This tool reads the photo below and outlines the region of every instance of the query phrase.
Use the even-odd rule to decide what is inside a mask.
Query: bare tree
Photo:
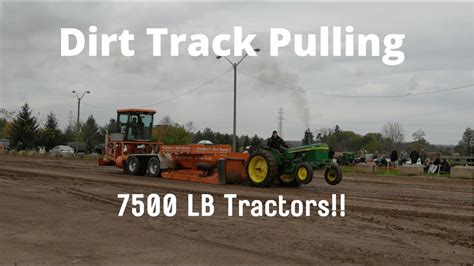
[[[4,118],[7,122],[12,122],[14,116],[16,112],[14,111],[10,111],[4,108],[0,108],[0,118]]]
[[[172,125],[173,123],[173,122],[170,116],[168,115],[166,115],[161,119],[160,124],[163,125]]]
[[[185,130],[188,132],[194,132],[196,129],[193,122],[191,121],[189,122],[185,125]]]
[[[388,122],[384,125],[382,135],[383,133],[384,137],[390,139],[393,143],[398,144],[404,141],[404,135],[403,128],[401,124],[397,122]]]
[[[320,129],[316,136],[316,141],[321,142],[325,142],[329,136],[333,134],[334,133],[334,129],[332,128],[323,128],[321,129]]]
[[[420,129],[418,130],[412,134],[412,136],[415,142],[416,141],[422,141],[426,139],[424,138],[426,135],[424,131]]]
[[[320,132],[322,136],[329,136],[333,134],[335,132],[333,128],[323,128],[319,130],[319,134]]]

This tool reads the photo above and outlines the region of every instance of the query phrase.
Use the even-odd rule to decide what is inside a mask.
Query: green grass
[[[386,167],[379,167],[376,175],[381,176],[406,176],[399,173],[401,172],[397,169],[388,169],[388,171]],[[355,167],[353,166],[340,166],[342,173],[354,173],[355,175]],[[424,173],[422,176],[437,177],[439,177],[437,173],[433,174]],[[439,175],[440,178],[450,178],[450,174],[443,173]]]
[[[340,166],[342,173],[355,173],[355,168],[352,166]]]

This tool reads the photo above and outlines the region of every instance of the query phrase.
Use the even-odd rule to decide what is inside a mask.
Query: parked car
[[[92,152],[98,154],[102,155],[104,153],[105,145],[106,144],[99,144],[95,146],[94,147],[92,150]]]
[[[49,152],[50,155],[53,156],[62,156],[73,155],[74,153],[74,149],[68,146],[63,145],[59,145],[52,148]]]
[[[0,145],[2,145],[5,151],[6,149],[7,151],[10,150],[10,140],[8,139],[0,139]]]
[[[202,140],[197,143],[199,144],[210,145],[214,145],[211,141],[207,140]]]

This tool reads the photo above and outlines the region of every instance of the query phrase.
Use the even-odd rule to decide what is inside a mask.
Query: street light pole
[[[236,144],[237,146],[236,139],[236,127],[237,107],[237,68],[240,63],[249,55],[245,54],[237,63],[235,63],[231,61],[225,56],[224,57],[232,66],[234,71],[234,91],[233,112],[233,133],[232,148],[233,152],[236,152]],[[256,52],[259,52],[260,50],[261,49],[257,48],[253,50]],[[218,56],[215,58],[219,59],[222,58],[222,56]]]
[[[79,137],[79,133],[80,115],[80,107],[81,101],[85,95],[90,93],[90,91],[83,92],[81,96],[74,90],[72,92],[76,97],[78,102],[77,111],[77,115],[76,132],[76,139],[75,152],[77,155],[78,149]]]
[[[234,63],[233,65],[234,71],[234,93],[233,112],[233,137],[232,146],[233,152],[236,152],[236,117],[237,109],[236,105],[237,101],[237,91],[236,93],[237,87],[237,64]]]

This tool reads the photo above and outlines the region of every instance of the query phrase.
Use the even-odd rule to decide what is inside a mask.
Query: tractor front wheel
[[[337,185],[342,179],[342,173],[339,167],[340,166],[334,165],[336,164],[331,164],[325,171],[325,179],[328,184],[333,185]]]
[[[279,184],[282,186],[291,187],[297,187],[300,185],[297,181],[294,175],[289,174],[285,174],[278,177]]]
[[[246,166],[247,178],[250,184],[254,186],[261,187],[269,187],[273,184],[275,179],[278,175],[278,167],[277,162],[272,153],[265,150],[261,150],[252,155],[247,161]]]
[[[299,164],[298,164],[295,171],[295,177],[296,181],[300,184],[307,184],[311,182],[313,178],[313,167],[307,162],[303,162]]]

